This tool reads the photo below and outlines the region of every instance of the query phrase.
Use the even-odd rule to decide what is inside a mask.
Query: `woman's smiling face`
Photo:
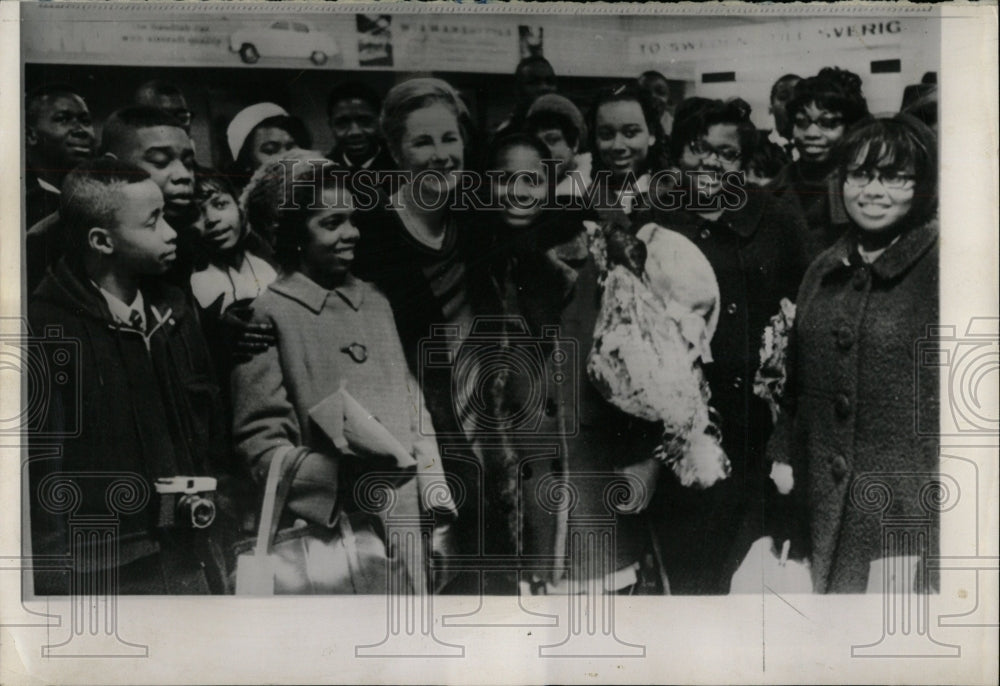
[[[304,242],[301,247],[300,268],[303,273],[317,283],[324,286],[339,281],[346,275],[354,261],[354,251],[359,238],[359,232],[353,224],[352,217],[354,210],[353,196],[345,190],[337,188],[327,188],[322,195],[322,209],[312,212],[306,221]]]
[[[742,170],[742,145],[739,133],[739,128],[736,124],[720,123],[708,127],[705,135],[685,146],[683,154],[679,162],[683,171],[687,172],[689,184],[704,196],[714,196],[722,190],[723,174]]]
[[[896,228],[912,209],[915,193],[915,170],[910,166],[903,168],[887,165],[877,165],[873,168],[861,166],[868,153],[867,145],[846,169],[843,187],[843,198],[846,212],[861,230],[872,233],[882,233]]]
[[[424,184],[429,192],[436,190],[447,192],[454,188],[456,181],[455,173],[461,171],[464,166],[464,144],[459,123],[455,113],[444,104],[435,103],[414,111],[407,116],[404,131],[400,145],[398,162],[401,169],[417,174],[421,172],[430,171],[440,172],[445,178],[446,187],[437,190],[433,175],[424,177]]]
[[[802,159],[808,162],[826,162],[830,157],[832,148],[843,136],[845,132],[844,118],[840,113],[818,108],[815,103],[810,103],[793,117],[793,135]]]
[[[502,222],[509,228],[517,229],[529,227],[537,218],[542,209],[547,191],[547,179],[545,166],[537,151],[525,145],[515,145],[510,147],[499,156],[496,167],[495,191],[500,202]]]
[[[596,144],[598,157],[604,167],[609,169],[616,178],[630,173],[638,177],[644,168],[650,147],[655,144],[655,139],[648,128],[640,102],[632,100],[623,100],[604,103],[598,107],[595,119]]]

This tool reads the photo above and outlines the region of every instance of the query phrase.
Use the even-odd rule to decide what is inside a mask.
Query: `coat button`
[[[729,303],[726,308],[726,312],[730,315],[736,314],[738,307],[736,303]]]
[[[836,415],[842,419],[845,419],[850,416],[851,410],[851,402],[849,397],[843,393],[838,393],[834,403]]]
[[[741,389],[743,386],[743,378],[740,376],[735,376],[732,382],[732,387],[737,390]]]
[[[866,267],[858,267],[853,276],[852,281],[854,288],[859,291],[864,290],[869,280],[869,269]]]
[[[557,413],[557,404],[551,397],[546,400],[544,412],[549,417],[554,417]]]
[[[699,234],[699,235],[702,240],[706,240],[711,237],[711,230],[707,228],[703,228]]]
[[[851,328],[845,324],[838,328],[835,333],[837,345],[843,350],[847,350],[851,348],[854,342],[854,334]]]
[[[842,456],[838,456],[831,462],[831,470],[833,475],[838,481],[843,479],[848,474],[848,466],[846,461]]]

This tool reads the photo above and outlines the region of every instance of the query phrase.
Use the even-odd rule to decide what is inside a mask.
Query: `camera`
[[[0,384],[4,389],[14,387],[14,378],[19,376],[22,387],[22,402],[15,413],[0,417],[0,435],[26,435],[34,439],[75,437],[79,435],[81,428],[81,348],[78,340],[64,336],[61,326],[47,326],[41,336],[30,335],[26,320],[19,318],[0,318]]]
[[[544,437],[575,435],[578,430],[579,386],[577,341],[560,339],[558,326],[543,326],[539,336],[533,336],[523,317],[476,317],[466,338],[461,338],[459,327],[450,325],[434,326],[429,337],[421,340],[419,346],[419,374],[422,388],[430,375],[450,374],[450,410],[455,418],[455,424],[464,430],[488,434],[503,431],[514,434]],[[501,384],[518,389],[516,402],[506,405],[503,416],[498,416],[496,409],[497,389]],[[544,421],[546,417],[553,418],[558,403],[567,408],[561,422]],[[449,436],[448,432],[438,429],[437,436]],[[429,433],[432,428],[421,426],[421,433]]]
[[[1000,370],[1000,318],[975,317],[970,320],[963,337],[957,335],[955,326],[939,325],[928,327],[928,335],[916,342],[916,376],[915,381],[918,399],[916,410],[916,429],[918,435],[962,436],[977,435],[996,435],[1000,426],[1000,417],[997,413],[996,392]],[[929,410],[919,399],[919,389],[929,385],[937,388],[930,375],[940,375],[941,401],[943,406],[940,416],[927,416]]]
[[[216,509],[213,499],[216,488],[216,479],[211,477],[176,476],[176,477],[158,479],[154,485],[159,498],[158,526],[163,528],[176,527],[203,529],[208,527],[215,521]]]

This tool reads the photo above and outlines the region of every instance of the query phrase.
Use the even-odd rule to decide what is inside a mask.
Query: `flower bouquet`
[[[790,334],[794,323],[796,306],[786,298],[781,298],[779,312],[770,318],[770,324],[765,327],[762,337],[760,352],[760,366],[755,375],[753,390],[755,394],[768,402],[772,414],[772,418],[776,423],[787,379],[786,368],[787,352]]]
[[[709,344],[717,319],[718,289],[713,270],[698,248],[680,234],[649,223],[636,236],[615,225],[587,224],[595,259],[604,272],[602,300],[587,368],[589,377],[604,398],[624,412],[646,420],[663,422],[663,439],[653,455],[670,467],[684,485],[704,489],[729,475],[730,464],[721,446],[721,435],[711,415],[709,390],[702,373],[701,362],[711,360]]]

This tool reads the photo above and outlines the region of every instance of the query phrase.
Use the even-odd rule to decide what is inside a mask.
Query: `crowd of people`
[[[281,464],[284,505],[275,527],[337,530],[367,518],[391,558],[409,555],[384,533],[399,518],[425,522],[427,548],[406,562],[410,583],[436,593],[572,593],[591,586],[622,594],[723,594],[754,541],[766,536],[810,565],[814,592],[864,592],[871,564],[882,556],[878,514],[858,505],[852,486],[862,474],[886,472],[897,515],[922,511],[918,488],[893,473],[937,473],[937,439],[912,431],[914,407],[936,417],[937,384],[929,373],[914,387],[913,345],[938,318],[936,86],[932,75],[908,91],[898,114],[871,115],[857,74],[831,66],[808,78],[782,75],[769,94],[774,129],[758,131],[745,101],[690,97],[674,104],[667,79],[655,71],[595,94],[584,109],[559,93],[559,80],[546,59],[532,56],[517,66],[514,111],[494,132],[476,131],[462,96],[441,78],[411,78],[380,94],[356,81],[334,87],[325,112],[334,147],[312,151],[311,123],[266,100],[241,109],[224,132],[230,159],[207,162],[190,137],[192,113],[179,86],[152,80],[104,119],[98,144],[86,99],[70,86],[49,83],[27,93],[25,111],[28,316],[34,332],[55,325],[81,345],[79,400],[54,388],[46,423],[32,445],[60,444],[62,450],[31,462],[31,532],[35,554],[67,555],[72,517],[45,493],[60,474],[80,483],[79,513],[103,513],[109,507],[104,488],[86,474],[137,473],[155,494],[144,507],[121,515],[114,560],[76,552],[69,570],[36,572],[36,593],[61,593],[113,568],[120,593],[232,593],[238,541],[255,533],[271,465]],[[371,472],[391,473],[392,511],[374,512],[357,485]],[[376,420],[392,440],[371,440],[358,417]],[[791,332],[776,343],[783,311]],[[78,416],[78,432],[63,431],[70,415]]]

